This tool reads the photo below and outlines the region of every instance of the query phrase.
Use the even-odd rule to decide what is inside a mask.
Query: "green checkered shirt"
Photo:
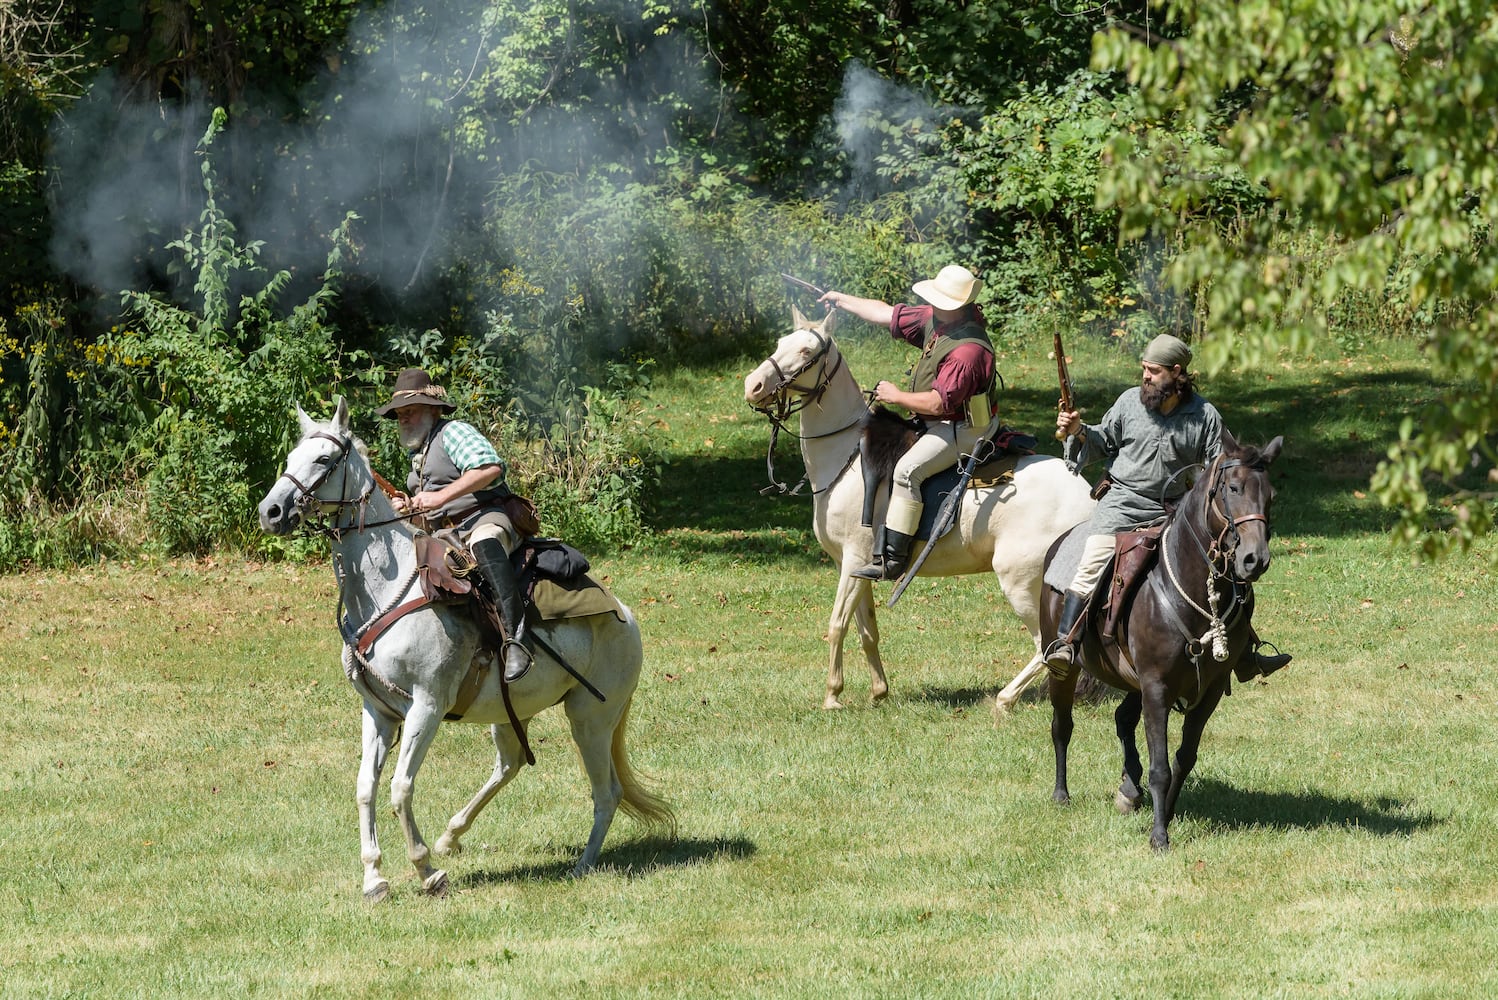
[[[449,420],[442,429],[443,444],[454,464],[461,473],[486,465],[499,465],[503,473],[504,463],[492,443],[480,432],[470,424],[457,420]]]

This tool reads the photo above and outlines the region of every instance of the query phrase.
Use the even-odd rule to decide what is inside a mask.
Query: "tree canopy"
[[[1419,331],[1447,387],[1426,412],[1408,415],[1371,484],[1383,503],[1400,512],[1399,536],[1430,556],[1465,546],[1492,527],[1495,422],[1498,418],[1498,246],[1494,240],[1498,159],[1498,15],[1489,4],[1467,0],[1403,0],[1379,5],[1322,0],[1252,0],[1223,4],[1188,1],[1160,4],[1168,37],[1128,23],[1098,37],[1093,65],[1124,74],[1143,100],[1152,135],[1125,130],[1112,137],[1099,203],[1119,209],[1124,238],[1161,237],[1183,248],[1170,261],[1170,275],[1178,287],[1204,289],[1210,323],[1202,354],[1210,366],[1256,360],[1333,335],[1349,301],[1368,301]],[[1222,221],[1220,190],[1229,180],[1262,197],[1263,208]]]

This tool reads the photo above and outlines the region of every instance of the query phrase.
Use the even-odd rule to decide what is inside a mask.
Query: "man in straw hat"
[[[523,606],[509,553],[523,540],[501,505],[511,495],[505,483],[505,466],[492,443],[472,425],[446,416],[456,409],[442,386],[434,383],[427,371],[411,367],[400,371],[391,401],[375,411],[379,416],[397,420],[399,439],[410,455],[411,469],[407,479],[407,495],[394,498],[398,512],[421,519],[430,528],[453,527],[470,550],[502,616],[506,639],[503,652],[505,681],[514,683],[526,674],[533,657],[519,637]]]
[[[1218,410],[1195,391],[1194,377],[1188,370],[1192,355],[1188,346],[1178,337],[1161,333],[1148,344],[1141,357],[1141,384],[1122,393],[1097,425],[1084,424],[1076,410],[1058,412],[1056,427],[1066,439],[1066,453],[1081,466],[1100,458],[1108,459],[1107,486],[1087,525],[1088,536],[1072,580],[1066,590],[1055,642],[1046,651],[1046,663],[1053,676],[1064,678],[1075,661],[1074,631],[1115,549],[1115,534],[1159,522],[1166,516],[1167,507],[1187,491],[1186,470],[1210,464],[1221,452],[1222,419]],[[1274,672],[1292,660],[1288,654],[1263,655],[1258,652],[1259,640],[1255,634],[1251,651],[1234,669],[1240,681]]]
[[[854,576],[870,580],[897,579],[904,574],[923,509],[921,486],[928,477],[955,464],[963,453],[970,453],[986,429],[994,410],[995,360],[984,317],[975,301],[984,284],[969,269],[956,264],[943,267],[935,278],[918,281],[911,288],[927,305],[891,304],[828,290],[819,300],[873,323],[888,326],[893,337],[922,349],[913,371],[909,390],[902,390],[890,381],[879,381],[873,393],[874,401],[902,407],[924,421],[924,433],[896,464],[885,522],[876,534],[872,563],[853,571]]]

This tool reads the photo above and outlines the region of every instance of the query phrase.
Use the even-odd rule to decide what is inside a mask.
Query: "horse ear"
[[[300,404],[296,404],[296,412],[303,437],[309,434],[315,429],[316,424],[306,413]]]
[[[332,429],[335,434],[341,434],[347,431],[349,423],[349,412],[346,399],[338,394],[335,398],[335,410],[332,422]]]
[[[1273,440],[1263,447],[1261,451],[1262,457],[1265,464],[1272,463],[1280,454],[1283,444],[1283,436],[1276,436]]]
[[[800,330],[808,328],[811,324],[793,303],[792,307],[793,321],[793,329]]]
[[[822,322],[820,328],[822,333],[829,336],[833,333],[837,325],[839,312],[838,310],[832,309]]]
[[[1236,453],[1241,451],[1241,447],[1232,433],[1224,426],[1221,432],[1221,448],[1224,453]]]

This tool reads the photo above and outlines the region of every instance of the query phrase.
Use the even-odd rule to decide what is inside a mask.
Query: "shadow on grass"
[[[1408,802],[1382,796],[1371,802],[1310,792],[1302,793],[1263,792],[1239,788],[1218,780],[1205,778],[1192,780],[1181,795],[1178,812],[1230,829],[1258,828],[1308,830],[1330,828],[1346,828],[1365,831],[1380,836],[1404,836],[1436,826],[1442,821],[1429,813],[1412,816],[1407,813]]]
[[[603,849],[597,867],[633,879],[666,869],[677,868],[719,860],[741,861],[753,856],[758,851],[754,842],[741,837],[706,840],[691,838],[669,839],[651,836]],[[571,877],[576,860],[583,850],[579,844],[575,858],[543,864],[520,865],[505,869],[488,869],[472,872],[460,880],[464,887],[530,881],[562,881]]]

